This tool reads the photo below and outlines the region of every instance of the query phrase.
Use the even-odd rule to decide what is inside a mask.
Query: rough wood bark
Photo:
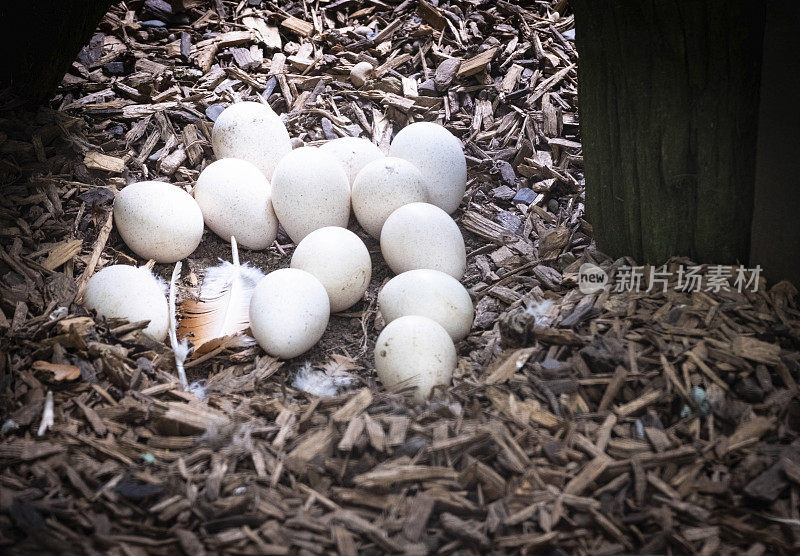
[[[642,263],[659,263],[674,255],[686,255],[703,262],[730,263],[748,260],[753,198],[758,91],[765,7],[760,3],[719,0],[666,1],[604,0],[577,0],[573,2],[576,18],[576,38],[579,54],[579,101],[585,161],[587,210],[599,248],[614,256],[630,255]]]
[[[764,41],[764,53],[761,82],[758,141],[756,157],[756,189],[753,222],[751,265],[761,264],[769,281],[787,279],[800,286],[800,185],[800,137],[797,132],[800,127],[800,109],[797,104],[800,93],[800,36],[797,32],[797,23],[800,19],[800,5],[794,0],[771,0],[768,4]]]
[[[88,40],[102,17],[111,5],[111,0],[41,0],[34,2],[6,2],[0,12],[9,32],[4,34],[2,60],[0,64],[0,88],[12,87],[24,100],[39,105],[51,96],[80,49]]]

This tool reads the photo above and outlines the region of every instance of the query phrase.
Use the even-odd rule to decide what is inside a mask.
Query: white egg
[[[225,158],[212,163],[201,172],[194,189],[194,197],[201,209],[206,225],[224,240],[230,241],[231,235],[235,237],[239,245],[249,249],[265,249],[275,240],[277,233],[278,221],[273,209],[271,199],[271,187],[266,177],[256,166],[244,160]]]
[[[395,210],[384,223],[380,238],[381,251],[389,267],[397,274],[416,269],[424,268],[442,271],[459,280],[463,277],[466,267],[466,250],[462,234],[454,220],[441,209],[431,204],[418,202],[405,205]]]
[[[113,208],[115,225],[124,242],[134,253],[145,259],[152,259],[160,263],[171,263],[186,258],[197,248],[202,237],[204,226],[203,215],[195,199],[180,187],[163,182],[151,181],[131,183],[121,191],[115,199]]]
[[[416,315],[430,318],[445,328],[454,341],[461,340],[469,334],[474,317],[474,308],[470,295],[460,282],[448,274],[439,271],[427,269],[418,269],[402,273],[388,281],[378,294],[378,305],[384,321],[388,323],[407,315]]]
[[[246,160],[257,166],[269,179],[281,158],[292,150],[289,133],[278,115],[266,104],[246,101],[232,104],[220,113],[215,122],[212,133],[212,145],[216,159],[235,158]]]
[[[298,243],[312,231],[327,226],[347,227],[350,213],[350,188],[346,173],[339,162],[329,154],[312,147],[301,147],[290,152],[279,162],[272,179],[272,200],[274,209],[281,224],[294,242]]]
[[[398,318],[387,325],[380,334],[377,340],[374,352],[376,373],[386,388],[391,389],[415,386],[414,399],[420,403],[428,398],[435,385],[448,386],[457,363],[457,353],[452,339],[443,327],[429,318],[413,315]]]
[[[419,168],[427,183],[429,202],[441,208],[450,215],[458,208],[466,190],[467,173],[466,160],[460,140],[442,126],[429,122],[417,122],[405,127],[397,133],[389,149],[389,156],[402,158],[409,161]]]
[[[326,289],[330,302],[330,312],[340,312],[350,307],[361,299],[369,284],[371,276],[371,259],[368,251],[362,240],[357,235],[345,228],[331,226],[318,229],[306,236],[297,246],[291,260],[291,267],[306,271],[318,279]]]
[[[258,283],[253,293],[250,304],[250,325],[253,336],[262,348],[272,356],[287,359],[298,356],[312,348],[324,334],[330,316],[330,306],[328,296],[324,287],[313,275],[302,270],[289,268],[277,270],[269,274]]]
[[[349,183],[352,185],[356,177],[363,167],[373,161],[384,157],[383,153],[377,146],[367,139],[354,137],[342,137],[328,142],[319,147],[321,151],[325,152],[329,154],[339,161],[348,176]]]
[[[158,342],[164,341],[168,331],[170,318],[164,284],[157,279],[147,268],[124,265],[114,265],[102,269],[91,277],[87,285],[84,300],[85,308],[94,310],[101,316],[108,318],[124,318],[130,322],[151,321],[143,332]]]
[[[392,157],[385,157],[369,163],[360,171],[353,184],[352,191],[352,205],[354,214],[364,230],[373,237],[379,238],[384,222],[394,210],[406,204],[427,201],[426,184],[422,175],[414,165],[403,159]]]

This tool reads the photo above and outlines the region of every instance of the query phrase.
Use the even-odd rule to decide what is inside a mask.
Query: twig
[[[89,280],[93,274],[102,253],[104,249],[113,226],[113,211],[109,211],[106,220],[101,228],[94,246],[91,256],[87,265],[77,283],[78,286],[75,301],[78,305],[82,303],[86,288]]]

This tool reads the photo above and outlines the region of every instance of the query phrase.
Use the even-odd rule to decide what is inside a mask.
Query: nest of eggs
[[[123,240],[139,257],[176,265],[168,288],[146,269],[115,265],[101,270],[89,281],[84,304],[103,316],[150,322],[144,332],[157,341],[170,341],[184,386],[188,385],[183,369],[186,358],[220,347],[240,346],[255,342],[270,355],[284,359],[296,358],[314,347],[325,334],[331,314],[346,311],[363,299],[372,279],[373,260],[363,240],[348,228],[351,212],[364,232],[380,242],[380,254],[395,275],[378,294],[378,307],[386,324],[375,344],[375,369],[387,388],[412,388],[417,401],[425,400],[435,387],[449,385],[457,360],[455,343],[468,335],[474,315],[471,297],[460,281],[466,269],[466,249],[460,229],[450,214],[458,208],[466,187],[466,161],[460,141],[442,126],[426,122],[411,124],[398,133],[386,155],[369,140],[349,137],[333,140],[319,148],[305,147],[294,148],[283,121],[265,104],[241,101],[222,112],[215,123],[211,140],[217,160],[203,169],[191,194],[167,182],[139,182],[126,186],[114,201],[114,222]],[[206,227],[231,244],[231,262],[207,269],[198,295],[187,299],[178,309],[181,262],[199,247]],[[268,272],[239,262],[238,245],[253,250],[265,250],[275,242],[280,228],[296,245],[289,267]]]

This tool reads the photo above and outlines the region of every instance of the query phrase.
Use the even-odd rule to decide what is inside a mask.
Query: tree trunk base
[[[3,56],[0,62],[0,88],[10,88],[24,101],[34,104],[41,104],[49,99],[81,49],[88,41],[103,16],[112,4],[111,0],[38,0],[26,2],[7,0],[0,11],[3,21],[10,31],[4,34]]]
[[[587,215],[594,228],[598,248],[613,256],[629,255],[641,263],[658,264],[675,255],[685,255],[704,263],[746,263],[749,257],[760,68],[765,7],[759,2],[708,0],[641,2],[637,0],[574,0],[579,54],[579,100],[586,181]]]

